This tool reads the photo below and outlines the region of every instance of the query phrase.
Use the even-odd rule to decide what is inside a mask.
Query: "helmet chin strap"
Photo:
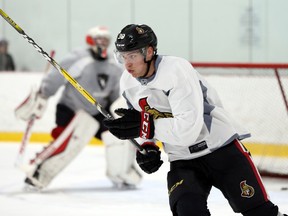
[[[144,61],[146,64],[147,62],[147,68],[145,74],[139,78],[145,78],[149,72],[151,64],[154,59],[156,59],[156,55],[157,56],[155,52],[154,53],[154,54],[151,59],[152,60],[147,61],[146,59],[146,55],[145,54]]]
[[[147,75],[150,69],[151,63],[153,59],[154,58],[150,59],[152,60],[146,61],[146,56],[144,59],[145,64],[146,62],[147,64],[147,68],[145,74],[139,78],[145,78]]]

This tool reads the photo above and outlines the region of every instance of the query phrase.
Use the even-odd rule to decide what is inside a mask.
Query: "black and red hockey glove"
[[[104,118],[103,123],[108,129],[112,134],[120,139],[132,139],[140,137],[144,139],[150,139],[154,137],[154,125],[153,116],[146,112],[140,112],[134,109],[127,109],[122,108],[115,110],[115,113],[122,117],[115,119],[105,119]]]
[[[141,152],[137,151],[136,156],[136,160],[141,169],[145,172],[149,174],[150,174],[157,171],[163,163],[163,162],[161,159],[161,151],[160,151],[158,146],[153,142],[146,142],[141,145],[146,152],[146,154],[142,154]]]

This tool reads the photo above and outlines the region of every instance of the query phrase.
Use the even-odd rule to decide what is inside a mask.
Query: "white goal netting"
[[[288,176],[288,107],[287,103],[288,89],[288,64],[264,64],[210,63],[191,63],[208,81],[217,90],[225,108],[229,111],[232,116],[252,134],[251,138],[244,140],[244,144],[250,151],[259,170],[263,175],[282,176]]]

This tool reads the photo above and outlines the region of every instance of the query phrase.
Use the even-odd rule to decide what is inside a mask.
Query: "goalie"
[[[106,175],[117,187],[128,186],[136,186],[141,180],[141,175],[134,165],[135,147],[128,142],[120,140],[112,135],[102,124],[103,117],[96,107],[89,102],[64,78],[54,68],[46,74],[41,83],[39,90],[32,90],[28,97],[15,111],[16,117],[28,121],[34,118],[41,118],[45,110],[49,98],[57,93],[60,87],[65,86],[56,107],[56,126],[51,132],[53,141],[32,159],[30,163],[34,165],[33,171],[27,174],[25,181],[28,185],[41,189],[47,187],[52,180],[77,156],[93,136],[102,140],[105,145],[106,163]],[[123,70],[107,55],[107,50],[110,43],[110,34],[107,28],[102,26],[97,26],[89,30],[86,37],[86,41],[89,47],[82,50],[76,50],[70,53],[61,63],[61,64],[77,82],[85,87],[87,91],[97,98],[97,101],[107,110],[113,110],[124,105],[116,105],[122,102],[119,98],[119,79]],[[38,160],[45,155],[47,157],[43,160]],[[56,150],[51,148],[57,146]]]

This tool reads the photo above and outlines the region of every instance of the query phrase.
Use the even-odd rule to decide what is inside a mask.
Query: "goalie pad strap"
[[[65,129],[65,127],[59,126],[55,127],[51,132],[51,136],[52,136],[54,140],[58,138],[62,133]]]

